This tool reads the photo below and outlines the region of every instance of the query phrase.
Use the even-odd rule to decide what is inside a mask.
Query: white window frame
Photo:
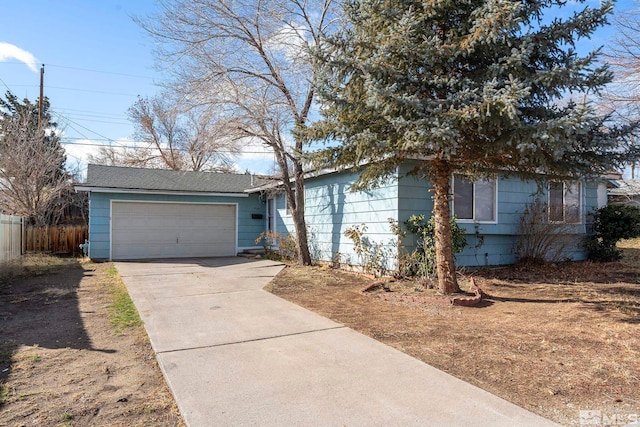
[[[575,225],[583,224],[583,186],[581,181],[573,181],[569,182],[559,181],[549,181],[547,186],[548,216],[551,223]],[[559,221],[551,219],[551,210],[552,210],[550,193],[552,183],[562,183],[562,213],[563,219]],[[568,192],[567,189],[567,185],[573,186],[577,186],[578,192],[578,218],[576,222],[567,222],[566,218],[567,214],[567,209],[566,196]]]
[[[473,218],[460,218],[456,217],[456,221],[460,223],[496,224],[498,223],[498,189],[499,181],[496,175],[486,179],[472,181],[473,187],[473,193],[472,206]],[[487,181],[492,180],[494,184],[494,193],[493,220],[478,220],[475,218],[476,214],[476,183],[479,181]],[[464,174],[454,174],[451,178],[451,191],[452,195],[451,202],[451,212],[452,216],[455,216],[455,176],[466,178]]]

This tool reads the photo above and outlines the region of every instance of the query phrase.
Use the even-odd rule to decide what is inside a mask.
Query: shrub
[[[403,258],[400,273],[404,275],[417,275],[423,277],[428,277],[434,275],[436,271],[435,248],[435,219],[432,215],[427,222],[424,214],[419,215],[412,215],[404,224],[408,231],[417,237],[416,248],[411,254]],[[467,244],[465,234],[466,230],[458,226],[455,218],[451,218],[450,223],[452,234],[452,242],[454,255],[461,252]]]
[[[622,253],[616,246],[617,242],[622,239],[628,239],[640,237],[640,208],[632,206],[620,205],[607,205],[595,211],[593,215],[594,219],[593,227],[594,229],[594,235],[584,244],[589,253],[589,258],[594,261],[605,262],[617,260],[621,259]]]
[[[282,234],[270,230],[261,233],[255,241],[256,245],[262,242],[267,255],[273,257],[293,261],[297,260],[297,254],[295,238],[292,234],[287,234],[283,236]]]
[[[365,272],[378,276],[382,276],[386,274],[388,270],[387,266],[389,258],[391,254],[389,249],[385,248],[384,244],[371,241],[365,234],[368,227],[364,224],[353,226],[344,231],[344,235],[352,241],[354,245],[354,250],[358,256],[360,264]]]
[[[550,222],[548,216],[548,206],[537,198],[534,202],[526,206],[524,211],[519,220],[519,224],[518,241],[515,248],[515,252],[519,261],[525,263],[534,263],[557,262],[561,261],[565,255],[565,249],[569,246],[575,244],[574,238],[574,234],[572,233],[573,225],[562,223]]]

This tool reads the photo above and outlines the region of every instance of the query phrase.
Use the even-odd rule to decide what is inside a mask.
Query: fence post
[[[0,261],[9,261],[20,257],[23,253],[23,237],[24,227],[23,229],[24,220],[22,217],[0,213]]]

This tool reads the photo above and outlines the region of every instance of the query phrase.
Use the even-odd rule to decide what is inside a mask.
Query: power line
[[[119,145],[115,146],[110,144],[98,144],[87,142],[79,142],[61,141],[61,144],[65,145],[80,146],[86,146],[102,148],[113,148],[136,149],[148,149],[161,150],[158,147],[151,145],[142,141],[130,141],[134,144],[148,144],[150,145],[141,146],[143,145]],[[259,154],[272,155],[272,152],[264,151],[247,151],[243,150],[237,151],[231,150],[225,149],[227,150],[216,150],[216,152],[224,153],[251,154]],[[174,150],[185,152],[189,150],[182,148],[174,148]],[[83,140],[80,138],[64,138],[67,139],[78,139]],[[84,138],[90,140],[92,138]]]
[[[110,148],[114,148],[135,149],[154,149],[159,151],[161,149],[144,141],[129,141],[133,144],[139,144],[137,145],[124,145],[113,139],[100,134],[69,119],[69,118],[57,113],[62,118],[98,136],[100,138],[91,138],[86,136],[82,132],[70,125],[69,126],[81,135],[83,136],[83,138],[73,137],[65,137],[61,143],[67,145],[73,145]],[[274,153],[267,151],[250,151],[240,150],[240,154],[261,154],[270,155]],[[87,142],[72,142],[75,141],[85,141],[83,140],[98,141],[105,141],[110,143],[108,144],[98,144]],[[216,152],[234,154],[238,152],[234,150],[216,150]],[[188,150],[179,148],[176,150],[185,152]]]
[[[1,79],[3,78],[0,78],[0,82],[4,85],[9,92],[12,92],[11,88],[4,82],[5,81]]]
[[[87,122],[103,123],[108,124],[122,125],[126,126],[131,124],[130,122],[122,121],[113,121],[101,120],[85,118],[80,118],[82,121]]]
[[[83,137],[66,137],[61,140],[62,145],[95,147],[102,148],[141,149],[161,150],[159,148],[143,141],[131,141],[132,145],[126,145],[99,133],[71,119],[71,117],[79,117],[83,121],[112,124],[127,125],[131,123],[109,121],[93,120],[84,117],[90,117],[112,119],[118,119],[125,116],[118,116],[114,114],[99,112],[94,112],[97,115],[87,114],[93,111],[68,108],[49,110],[50,113],[56,115],[61,119],[65,121],[70,128]],[[135,96],[131,94],[91,90],[68,88],[52,86],[46,86],[49,88],[81,92],[97,93],[120,96]],[[124,73],[107,72],[103,71],[61,66],[59,65],[47,64],[47,66],[62,68],[74,69],[84,71],[108,74],[119,75],[138,78],[149,78],[144,76],[129,75]],[[273,153],[269,151],[262,151],[230,150],[216,150],[217,152],[229,154],[243,154],[272,155]],[[86,131],[99,137],[97,138],[91,138],[78,128],[84,129]],[[108,144],[99,144],[87,142],[78,142],[87,140],[92,141],[101,141],[108,142]],[[9,86],[0,78],[0,82],[10,91],[13,92]],[[17,87],[39,87],[36,85],[13,85]],[[75,111],[81,113],[62,113],[62,111]],[[68,154],[80,161],[82,161],[76,155]],[[188,150],[181,148],[176,150],[185,152]]]
[[[119,145],[118,142],[80,124],[73,120],[67,115],[50,108],[49,111],[52,115],[56,115],[61,119],[65,121],[68,126],[86,139],[89,140],[93,139],[89,137],[76,127],[81,128],[99,137],[100,138],[113,144]],[[123,122],[101,121],[96,120],[82,119],[84,121],[89,121],[121,125],[129,125],[129,123]],[[16,92],[10,88],[5,81],[0,78],[0,83],[11,93]],[[91,91],[76,89],[79,91],[113,94],[115,93],[97,91]],[[39,87],[36,85],[15,85],[13,86],[25,87]],[[127,97],[132,95],[126,94]],[[51,88],[51,86],[47,86],[47,88]]]
[[[76,137],[65,137],[65,140],[71,140],[69,141],[78,140],[83,140],[88,139],[94,141],[100,141],[115,142],[115,140],[111,138],[96,138],[82,137],[84,138]],[[135,143],[137,142],[142,143],[144,142],[142,141],[130,141]],[[75,144],[74,142],[70,142],[71,144]]]
[[[78,109],[60,108],[56,108],[57,111],[61,111],[70,116],[74,116],[91,117],[99,118],[122,119],[127,119],[128,121],[126,114],[113,114],[109,113],[97,112],[86,110]]]
[[[59,113],[57,113],[59,117],[60,117],[66,120],[69,127],[70,127],[88,140],[92,139],[83,134],[83,132],[78,130],[78,129],[68,123],[72,123],[81,128],[96,135],[101,138],[112,143],[119,145],[116,141],[90,129],[64,116]]]
[[[154,80],[154,77],[137,75],[125,73],[92,69],[83,68],[79,67],[68,66],[53,64],[46,64],[47,67],[51,67],[81,71],[103,74],[114,75],[128,77],[144,79],[150,80]],[[19,61],[2,61],[6,64],[19,65],[24,65],[24,63]]]
[[[48,85],[46,89],[54,89],[71,91],[76,92],[94,93],[101,94],[111,95],[115,96],[119,96],[134,97],[138,96],[137,94],[123,93],[103,91],[84,89],[69,88],[65,87],[53,86]],[[38,85],[14,84],[13,87],[20,87],[35,88],[39,87]]]
[[[47,64],[48,67],[52,67],[66,69],[82,71],[89,72],[104,74],[121,76],[144,79],[153,80],[155,79],[150,76],[145,76],[123,73],[119,72],[105,71],[75,67],[67,66],[52,64]]]
[[[160,151],[160,148],[143,141],[131,141],[132,144],[146,144],[144,145],[125,145],[98,133],[67,118],[72,123],[100,137],[101,138],[90,138],[83,134],[82,132],[70,125],[70,127],[83,136],[85,138],[76,138],[72,137],[64,138],[65,140],[60,143],[66,145],[87,146],[102,148],[142,149],[150,149]],[[272,155],[272,152],[264,151],[250,151],[240,150],[239,152],[235,150],[216,150],[216,152],[230,154],[257,154]],[[110,142],[108,144],[98,144],[86,142],[73,142],[73,140],[97,140]],[[188,152],[186,149],[176,148],[177,151]]]

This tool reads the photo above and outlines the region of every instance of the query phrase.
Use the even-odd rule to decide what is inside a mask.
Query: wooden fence
[[[26,252],[46,252],[56,254],[63,254],[75,256],[83,255],[79,245],[84,243],[88,236],[88,227],[85,225],[70,225],[48,226],[39,227],[28,225],[26,227]]]
[[[20,257],[22,253],[23,235],[23,219],[17,216],[1,214],[0,212],[0,262],[9,261]]]

